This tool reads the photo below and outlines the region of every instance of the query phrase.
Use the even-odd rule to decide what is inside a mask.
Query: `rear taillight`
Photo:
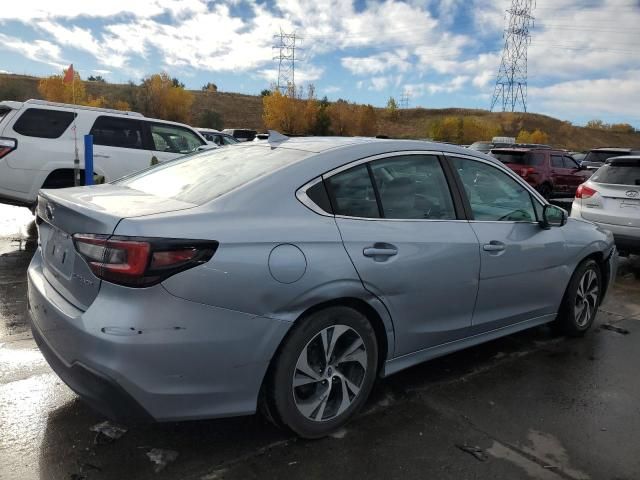
[[[131,237],[85,234],[75,234],[73,238],[76,250],[85,260],[94,274],[101,279],[117,284],[134,287],[147,287],[158,283],[175,274],[206,262],[211,259],[219,243],[212,241]]]
[[[535,168],[531,167],[524,167],[519,172],[521,177],[525,178],[529,175],[532,174],[537,173]]]
[[[585,184],[581,184],[577,189],[575,194],[575,198],[583,199],[587,199],[590,198],[598,192],[596,190],[589,187]]]
[[[12,151],[16,149],[17,145],[17,140],[12,138],[0,137],[0,158],[5,156]]]

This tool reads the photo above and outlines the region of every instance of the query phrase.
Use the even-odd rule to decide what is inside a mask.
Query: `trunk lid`
[[[85,261],[76,251],[73,241],[73,234],[78,233],[111,235],[121,219],[192,208],[194,204],[160,197],[121,186],[108,184],[92,187],[82,187],[54,190],[42,190],[38,196],[37,219],[41,249],[43,258],[43,274],[54,289],[80,310],[86,310],[97,296],[101,282],[91,271]]]
[[[582,199],[582,216],[587,220],[614,225],[636,227],[640,227],[640,186],[630,185],[625,185],[603,184],[593,182],[591,185],[598,193],[589,198]]]

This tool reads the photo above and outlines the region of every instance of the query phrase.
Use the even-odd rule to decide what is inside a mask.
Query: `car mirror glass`
[[[554,205],[545,205],[543,212],[543,219],[541,223],[544,228],[556,227],[560,227],[566,224],[568,215],[565,210]]]

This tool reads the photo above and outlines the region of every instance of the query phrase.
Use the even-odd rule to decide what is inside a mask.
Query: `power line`
[[[504,32],[505,42],[501,61],[495,86],[490,110],[492,111],[497,103],[501,103],[502,111],[516,111],[517,105],[521,104],[522,108],[526,113],[527,89],[527,50],[531,37],[529,29],[533,26],[534,18],[531,14],[534,0],[512,0],[511,7],[506,11],[509,15],[508,25]]]
[[[281,93],[285,94],[290,90],[295,91],[295,72],[296,50],[300,48],[295,43],[302,38],[295,33],[284,33],[280,28],[280,33],[273,36],[276,43],[272,48],[278,53],[272,58],[278,61],[278,75],[276,87]]]

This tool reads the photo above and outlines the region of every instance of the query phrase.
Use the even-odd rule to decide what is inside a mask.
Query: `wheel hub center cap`
[[[331,377],[333,373],[333,370],[331,366],[330,365],[327,369],[326,375],[327,377]]]

